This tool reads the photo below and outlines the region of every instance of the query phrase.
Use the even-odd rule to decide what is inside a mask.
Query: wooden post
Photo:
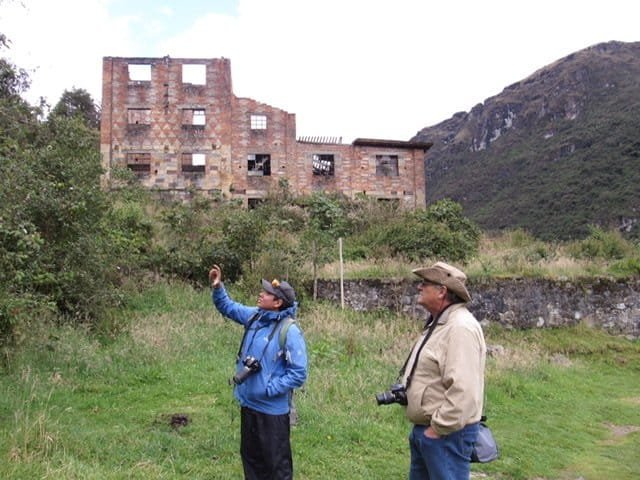
[[[338,241],[339,247],[339,252],[340,274],[340,290],[341,304],[341,308],[344,309],[344,273],[343,262],[342,241],[342,237],[340,237]]]

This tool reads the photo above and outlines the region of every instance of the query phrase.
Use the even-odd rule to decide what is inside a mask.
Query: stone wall
[[[600,280],[560,281],[533,279],[513,279],[509,280],[470,280],[468,286],[473,298],[469,308],[482,323],[497,322],[507,327],[522,328],[537,328],[573,325],[582,322],[588,325],[604,329],[613,334],[622,334],[638,338],[640,334],[640,280],[622,281]],[[418,282],[389,280],[359,280],[344,282],[345,306],[362,311],[384,308],[418,317],[426,316],[425,310],[416,303]],[[340,303],[340,286],[338,281],[318,281],[318,298]]]

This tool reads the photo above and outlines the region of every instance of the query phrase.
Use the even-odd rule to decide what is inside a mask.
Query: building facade
[[[258,202],[285,179],[292,194],[301,195],[316,191],[339,192],[351,197],[361,194],[384,200],[396,201],[407,208],[425,207],[425,182],[424,157],[431,143],[357,138],[352,144],[344,144],[337,138],[296,138],[296,115],[252,99],[236,97],[233,93],[229,59],[120,58],[106,56],[103,60],[103,88],[101,122],[101,151],[106,180],[115,166],[131,169],[146,187],[175,196],[186,198],[194,189],[229,199],[240,199],[246,205]]]

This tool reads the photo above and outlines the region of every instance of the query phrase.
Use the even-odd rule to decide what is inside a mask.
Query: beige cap
[[[431,266],[415,269],[412,272],[416,275],[430,282],[446,286],[448,290],[453,292],[466,302],[470,301],[471,297],[465,285],[467,277],[462,271],[444,262],[437,262]]]

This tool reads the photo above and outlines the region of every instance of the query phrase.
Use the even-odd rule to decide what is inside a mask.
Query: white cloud
[[[64,90],[74,87],[88,89],[96,101],[101,99],[101,75],[102,55],[112,55],[118,51],[127,51],[128,30],[127,19],[113,19],[108,16],[105,0],[58,0],[54,2],[47,0],[24,0],[24,7],[22,2],[9,2],[4,6],[1,19],[11,18],[10,22],[5,22],[4,33],[12,40],[12,47],[6,54],[17,65],[30,71],[32,82],[32,86],[26,98],[33,101],[43,95],[52,106],[58,101]]]
[[[204,3],[165,1],[144,16],[135,13],[117,18],[109,17],[109,0],[25,0],[31,12],[16,15],[17,2],[4,6],[0,18],[14,44],[15,62],[21,67],[38,66],[33,83],[32,96],[47,95],[54,104],[64,89],[74,86],[88,89],[98,101],[101,95],[101,61],[103,56],[230,57],[235,94],[250,97],[296,114],[299,135],[342,136],[346,142],[358,137],[408,139],[421,128],[449,118],[455,112],[469,109],[534,71],[574,51],[608,40],[639,41],[636,22],[640,15],[640,4],[623,0],[609,0],[606,5],[592,0],[574,1],[540,0],[528,3],[497,0],[424,1],[420,0],[239,0],[234,16],[213,13],[188,16]],[[176,32],[175,25],[187,26]]]

